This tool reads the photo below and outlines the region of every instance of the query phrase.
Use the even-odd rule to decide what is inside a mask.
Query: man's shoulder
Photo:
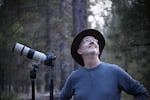
[[[81,76],[80,75],[82,72],[83,74],[82,68],[78,68],[80,69],[73,70],[70,75],[70,78],[74,79]]]
[[[121,70],[123,69],[119,66],[115,64],[110,63],[102,62],[102,66],[107,69],[112,70],[117,70],[115,71]]]
[[[111,68],[117,68],[118,66],[118,65],[110,63],[104,62],[102,62],[102,66],[105,66]]]

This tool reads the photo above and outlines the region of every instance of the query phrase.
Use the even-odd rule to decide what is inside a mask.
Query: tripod
[[[54,85],[53,81],[54,73],[54,62],[52,62],[56,59],[56,55],[55,57],[52,53],[48,53],[50,54],[47,54],[47,58],[45,62],[45,66],[46,65],[51,67],[50,72],[51,76],[50,83],[49,94],[50,92],[50,100],[53,100],[53,95]],[[39,66],[35,64],[31,65],[33,66],[33,68],[30,72],[30,77],[32,84],[32,100],[35,100],[35,84],[36,74],[36,70],[38,67]]]
[[[51,77],[50,82],[50,86],[49,88],[50,98],[48,99],[53,100],[53,95],[54,85],[53,81],[54,73],[54,60],[56,59],[56,55],[55,57],[53,53],[48,53],[47,56],[47,61],[46,59],[45,64],[51,67],[50,71]]]
[[[33,68],[30,72],[30,76],[32,87],[32,100],[35,100],[35,85],[36,73],[36,68],[37,68],[39,67],[35,64],[31,65],[33,66]]]

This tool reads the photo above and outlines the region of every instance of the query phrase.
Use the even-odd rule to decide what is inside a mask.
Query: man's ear
[[[77,51],[77,53],[81,55],[82,53],[81,49],[79,48]]]

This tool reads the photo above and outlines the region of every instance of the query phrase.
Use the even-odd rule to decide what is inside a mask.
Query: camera
[[[52,61],[56,59],[56,56],[52,53],[45,54],[43,53],[30,48],[24,45],[19,43],[15,43],[13,47],[13,52],[14,52],[20,55],[20,56],[24,56],[28,58],[39,62],[43,64],[48,66],[52,66]]]

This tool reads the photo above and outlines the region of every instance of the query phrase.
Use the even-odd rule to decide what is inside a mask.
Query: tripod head
[[[53,67],[54,65],[53,61],[57,58],[56,57],[53,53],[47,53],[47,57],[45,61],[45,65],[47,65]]]

